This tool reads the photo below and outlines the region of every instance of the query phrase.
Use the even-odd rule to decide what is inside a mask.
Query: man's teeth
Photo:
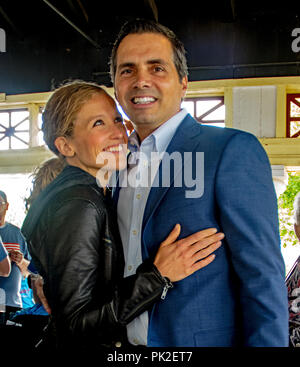
[[[114,152],[120,152],[122,150],[122,146],[120,145],[116,146],[113,146],[105,149],[105,151]]]
[[[138,104],[144,104],[151,103],[155,101],[155,98],[151,97],[136,97],[134,98],[133,99],[133,103]]]

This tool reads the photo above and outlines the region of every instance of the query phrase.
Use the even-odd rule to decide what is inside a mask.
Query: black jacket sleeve
[[[81,198],[73,199],[56,207],[55,218],[46,220],[47,227],[43,229],[44,237],[39,247],[34,250],[42,265],[45,281],[45,293],[58,325],[63,325],[71,334],[81,336],[97,332],[98,336],[105,338],[102,334],[106,333],[108,328],[114,324],[125,325],[147,309],[159,298],[166,284],[165,280],[151,262],[145,262],[139,267],[135,275],[125,278],[119,277],[118,281],[110,284],[109,289],[105,284],[105,274],[101,268],[105,254],[103,237],[107,219],[106,212],[92,202]]]

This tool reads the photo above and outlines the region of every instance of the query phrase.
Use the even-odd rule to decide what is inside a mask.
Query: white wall
[[[276,86],[251,86],[249,87],[233,87],[233,128],[244,130],[253,134],[260,138],[265,137],[276,137]]]

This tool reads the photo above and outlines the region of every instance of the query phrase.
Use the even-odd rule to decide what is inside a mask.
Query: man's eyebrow
[[[117,67],[121,69],[122,68],[129,67],[133,67],[135,64],[132,62],[127,62],[123,63],[117,66]]]
[[[165,60],[161,59],[157,58],[159,59],[150,59],[146,61],[146,64],[152,65],[155,64],[167,65],[168,64]],[[129,67],[134,67],[136,64],[133,62],[126,62],[119,65],[118,66],[119,69]]]
[[[151,59],[147,61],[147,64],[158,64],[165,65],[168,63],[163,59]]]

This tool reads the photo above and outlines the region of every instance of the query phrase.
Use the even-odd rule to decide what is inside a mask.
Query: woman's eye
[[[123,123],[123,118],[122,117],[118,117],[115,119],[115,123]]]
[[[100,126],[104,124],[105,123],[101,120],[97,120],[97,122],[96,120],[93,126]]]

